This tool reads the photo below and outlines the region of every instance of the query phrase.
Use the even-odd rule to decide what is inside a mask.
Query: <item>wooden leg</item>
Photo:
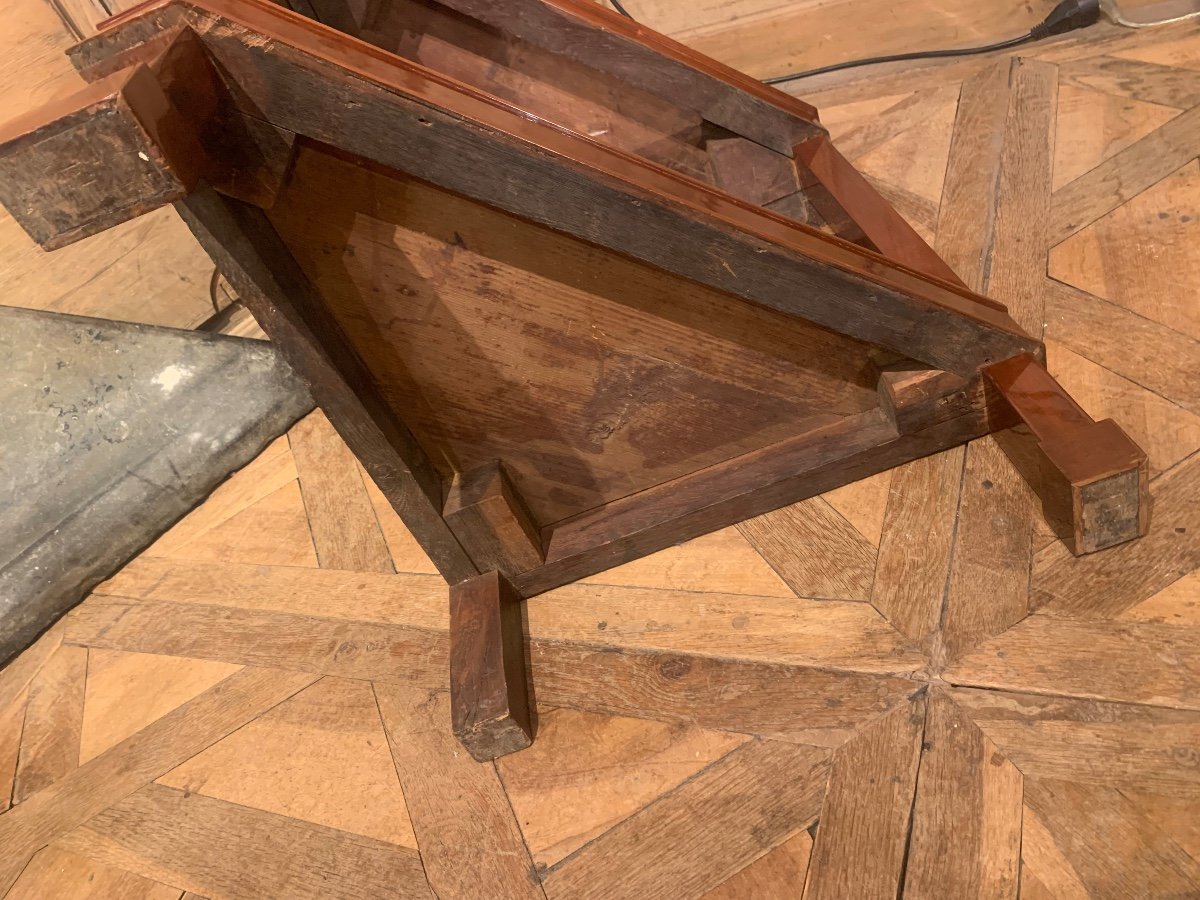
[[[1148,457],[1112,420],[1093,421],[1032,355],[1023,354],[984,369],[985,376],[1036,439],[1036,455],[1023,454],[1019,444],[997,437],[1042,499],[1048,518],[1077,556],[1116,545],[1145,534],[1149,524]]]
[[[487,761],[531,746],[532,738],[520,598],[502,575],[493,571],[463,581],[450,587],[450,673],[452,726],[455,735],[477,761]]]

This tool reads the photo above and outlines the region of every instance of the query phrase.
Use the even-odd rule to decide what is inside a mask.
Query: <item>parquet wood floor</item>
[[[991,439],[925,459],[553,592],[527,604],[540,732],[532,750],[481,766],[448,734],[445,585],[319,411],[300,423],[0,673],[0,896],[15,898],[805,898],[1200,898],[1200,30],[1193,24],[1135,33],[1102,26],[1007,55],[829,77],[797,90],[819,106],[839,145],[969,282],[1008,304],[1025,327],[1046,337],[1051,369],[1097,418],[1113,415],[1151,455],[1154,527],[1147,539],[1079,560],[1049,535],[1024,484]],[[629,0],[643,20],[762,76],[839,57],[995,35],[1013,24],[996,3],[922,3],[926,18],[888,1]],[[6,218],[0,224],[5,302],[192,325],[209,314],[208,271],[167,214],[43,259]],[[0,15],[18,26],[26,72],[49,73],[68,38],[45,6],[22,0]],[[1038,0],[1019,9],[1032,22],[1054,4]]]

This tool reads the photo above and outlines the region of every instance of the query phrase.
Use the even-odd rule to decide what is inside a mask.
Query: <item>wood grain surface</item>
[[[452,478],[498,455],[486,441],[529,441],[547,464],[584,459],[593,483],[568,495],[526,490],[534,469],[508,473],[538,527],[621,496],[661,462],[681,416],[709,436],[696,462],[734,460],[743,444],[875,405],[870,349],[819,329],[784,336],[772,314],[731,301],[744,273],[734,256],[704,286],[611,247],[605,250],[411,178],[395,193],[377,190],[376,174],[306,148],[292,177],[344,198],[345,219],[308,222],[284,191],[270,219],[297,234],[300,278],[285,285],[254,276],[270,237],[261,217],[242,232],[240,292],[279,291],[295,299],[350,271],[358,296],[340,298],[346,327],[408,333],[405,363],[436,369],[438,387],[476,404],[446,436],[417,435],[427,491],[397,513],[380,490],[401,464],[361,466],[363,427],[379,442],[393,402],[420,433],[420,395],[389,396],[350,423],[316,413],[266,450],[0,673],[0,896],[200,900],[218,897],[774,897],[1187,898],[1200,893],[1200,705],[1200,396],[1197,392],[1200,195],[1195,26],[1131,30],[1103,24],[999,54],[844,71],[784,86],[818,106],[835,145],[971,288],[991,293],[1048,346],[1047,368],[1095,418],[1117,418],[1150,455],[1153,528],[1145,539],[1077,560],[1051,532],[1009,460],[986,440],[920,460],[612,568],[523,604],[538,730],[532,748],[491,763],[475,763],[450,734],[448,593],[431,557],[476,569],[456,537],[422,547],[404,522],[441,514]],[[1053,0],[1018,9],[954,0],[896,10],[882,0],[784,4],[771,0],[626,0],[640,27],[657,28],[760,77],[869,54],[988,41],[1041,19]],[[0,216],[0,275],[7,303],[191,327],[212,315],[211,265],[173,209],[165,209],[47,256]],[[615,93],[612,76],[577,61],[538,100],[607,140],[709,190],[705,143],[723,135],[648,91]],[[90,0],[14,0],[0,16],[1,119],[80,85],[61,53],[105,14]],[[516,93],[554,69],[554,52],[478,28],[456,69],[467,81],[491,75]],[[566,398],[595,429],[568,436],[547,427],[537,392],[519,389],[528,371]],[[509,329],[501,346],[480,343],[482,316],[543,302],[550,336]],[[341,14],[379,44],[383,15],[414,16],[424,2],[347,6]],[[657,391],[647,398],[611,376],[612,353],[632,355]],[[459,324],[456,341],[434,348],[420,342],[425,312]],[[491,400],[520,418],[521,432],[497,437],[477,410]],[[557,340],[590,348],[587,372],[554,369]],[[446,163],[482,191],[500,169],[457,156]],[[668,251],[711,252],[702,234],[666,232]],[[329,351],[321,325],[299,314],[281,326],[307,329],[312,353]],[[411,304],[375,303],[373,286],[408,284]],[[430,39],[403,52],[452,64],[446,46]],[[764,470],[740,464],[739,492],[762,485]],[[374,151],[421,153],[389,131]],[[736,369],[751,387],[733,396],[720,387]],[[773,194],[779,184],[748,172],[743,183]],[[597,328],[570,336],[567,320],[582,314]],[[235,67],[270,52],[253,47],[229,57]],[[651,329],[651,301],[674,311]],[[295,0],[290,8],[310,17],[323,5]],[[449,261],[432,256],[459,234]]]

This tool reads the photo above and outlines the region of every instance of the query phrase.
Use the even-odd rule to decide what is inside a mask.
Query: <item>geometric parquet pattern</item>
[[[1006,303],[1025,328],[1046,338],[1051,370],[1096,418],[1115,417],[1150,454],[1155,521],[1145,540],[1077,560],[1050,535],[1024,483],[991,438],[922,460],[533,599],[527,605],[540,724],[533,748],[488,765],[472,762],[448,731],[446,586],[319,411],[300,422],[0,674],[0,897],[25,898],[721,898],[1177,898],[1200,897],[1200,35],[1194,25],[1134,33],[1105,29],[995,57],[849,79],[801,92],[819,106],[840,147],[971,285]]]

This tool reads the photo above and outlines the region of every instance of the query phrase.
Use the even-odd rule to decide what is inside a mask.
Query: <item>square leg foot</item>
[[[527,748],[533,743],[520,598],[502,575],[494,571],[473,577],[450,587],[450,674],[452,726],[455,735],[475,760],[484,762]]]

